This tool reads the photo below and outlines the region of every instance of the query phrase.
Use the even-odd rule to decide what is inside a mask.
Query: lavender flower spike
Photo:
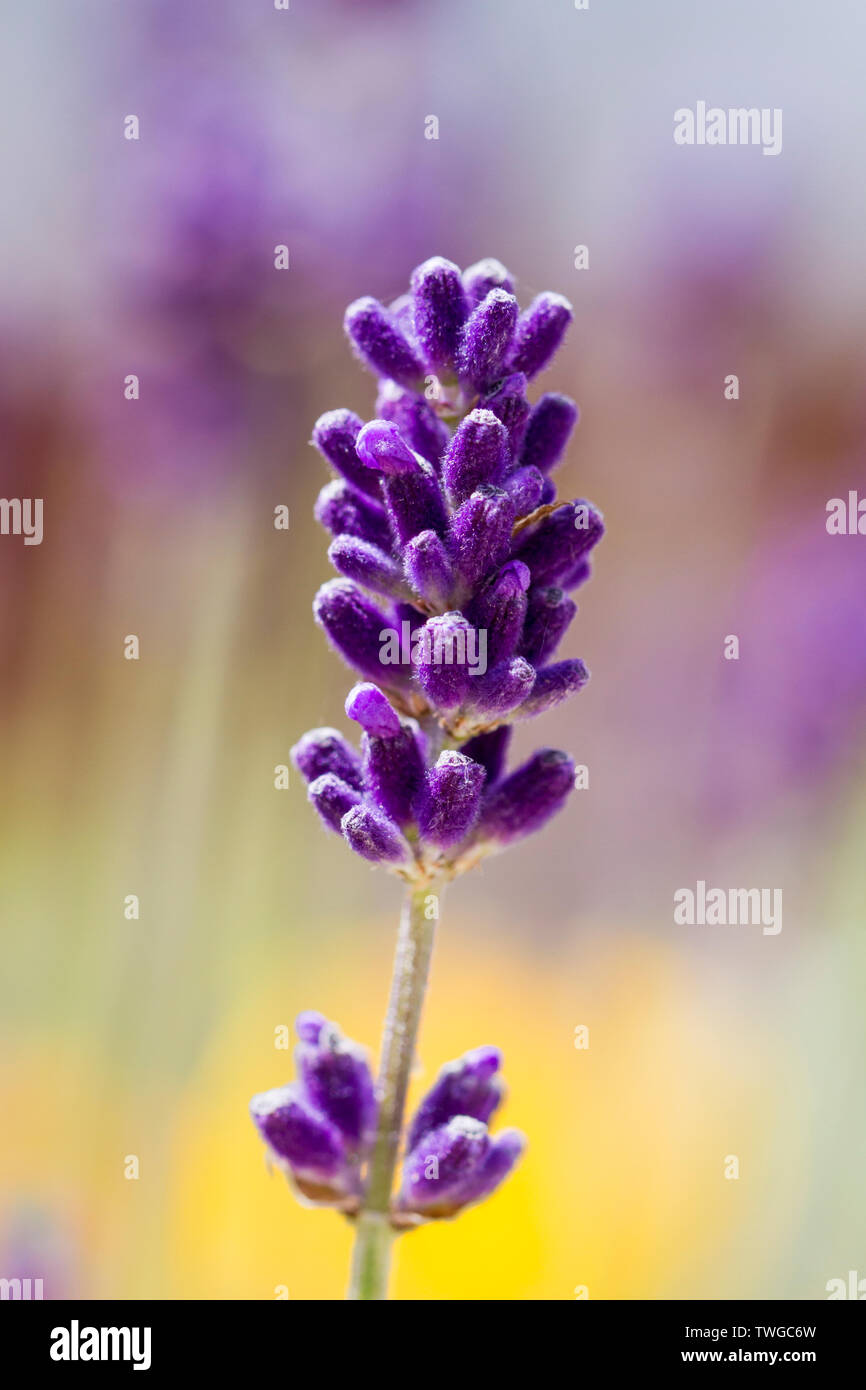
[[[521,314],[516,280],[500,262],[486,258],[465,270],[434,256],[412,272],[410,291],[385,306],[369,297],[350,304],[344,323],[356,354],[379,378],[375,417],[366,422],[346,409],[328,411],[314,425],[312,440],[336,475],[320,492],[314,514],[330,534],[329,560],[341,576],[323,585],[314,600],[314,618],[357,677],[345,703],[346,716],[359,726],[360,752],[336,729],[320,728],[304,736],[291,752],[319,817],[359,856],[401,879],[407,887],[376,1089],[363,1053],[319,1013],[298,1018],[297,1081],[254,1098],[253,1118],[275,1160],[306,1199],[335,1207],[357,1223],[349,1297],[384,1299],[394,1236],[426,1220],[449,1218],[493,1192],[515,1165],[525,1142],[514,1129],[492,1135],[488,1128],[503,1095],[497,1048],[475,1048],[442,1069],[406,1128],[404,1114],[443,885],[543,826],[569,802],[575,767],[568,753],[542,747],[511,773],[506,765],[513,724],[544,713],[582,688],[590,674],[577,658],[554,659],[578,610],[566,591],[585,582],[604,526],[600,511],[585,500],[558,502],[555,476],[578,416],[576,404],[554,391],[530,401],[529,382],[551,362],[573,315],[563,296],[543,292]]]

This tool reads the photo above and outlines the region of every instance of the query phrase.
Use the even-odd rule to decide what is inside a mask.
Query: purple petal
[[[463,274],[463,282],[469,301],[473,308],[482,302],[492,289],[502,289],[510,294],[514,294],[514,282],[508,270],[496,258],[484,258],[466,269]]]
[[[337,730],[323,726],[306,733],[291,750],[291,756],[295,765],[307,781],[311,782],[325,774],[331,773],[351,787],[360,790],[364,787],[360,758],[355,750]]]
[[[395,824],[404,828],[414,819],[414,805],[424,783],[424,764],[415,729],[408,723],[401,727],[395,736],[383,737],[367,734],[363,736],[364,754],[363,769],[369,792],[378,805]]]
[[[534,586],[529,589],[527,612],[520,652],[537,667],[545,664],[555,651],[577,611],[577,605],[567,596],[562,588],[555,586]]]
[[[487,632],[487,662],[494,665],[513,656],[523,631],[527,607],[526,591],[530,577],[528,569],[520,560],[507,564],[483,586],[467,610],[467,615],[476,627]]]
[[[504,477],[510,458],[509,436],[505,426],[491,410],[475,409],[468,414],[458,427],[442,461],[442,477],[452,506],[457,506],[468,498],[480,484],[499,484]]]
[[[435,371],[453,366],[462,328],[470,309],[458,267],[442,257],[433,257],[415,269],[410,277],[415,307],[414,325],[416,338],[427,365]]]
[[[347,1155],[341,1134],[335,1125],[311,1106],[297,1082],[257,1094],[250,1103],[250,1113],[259,1133],[277,1157],[288,1162],[299,1175],[310,1180],[331,1183],[345,1172]]]
[[[601,538],[604,532],[603,517],[591,503],[579,499],[573,502],[566,503],[518,536],[515,554],[532,570],[533,585],[555,585],[560,577],[572,571],[576,565]]]
[[[364,297],[352,303],[347,309],[344,320],[344,328],[360,360],[379,376],[388,377],[407,387],[418,385],[423,378],[423,368],[406,337],[384,306],[372,297]]]
[[[527,379],[523,373],[514,373],[503,380],[497,390],[483,399],[481,403],[482,407],[492,411],[508,429],[512,458],[517,458],[523,441],[531,408],[525,397]]]
[[[516,517],[526,516],[540,505],[544,492],[544,477],[535,466],[521,466],[511,473],[506,479],[503,485],[511,498],[514,505]]]
[[[442,540],[433,530],[426,530],[413,537],[404,547],[404,564],[406,575],[412,588],[418,596],[434,607],[447,607],[456,581],[453,564]]]
[[[546,292],[539,295],[520,318],[515,335],[515,342],[510,364],[513,371],[523,372],[530,380],[547,365],[558,349],[573,316],[572,306],[562,295]]]
[[[355,442],[364,422],[353,412],[345,409],[336,409],[322,415],[313,427],[312,442],[331,466],[351,484],[365,493],[377,497],[379,493],[379,480],[359,463],[355,448]]]
[[[503,1130],[493,1142],[481,1166],[474,1171],[461,1191],[461,1208],[485,1199],[495,1191],[513,1169],[525,1149],[525,1138],[517,1129]]]
[[[533,667],[523,657],[514,657],[493,667],[481,678],[473,682],[469,692],[472,708],[486,719],[501,718],[512,711],[524,707],[534,688],[536,675]]]
[[[513,730],[509,725],[503,724],[494,730],[477,735],[463,744],[462,751],[485,768],[487,775],[486,785],[488,789],[501,778],[504,770],[507,752]]]
[[[459,576],[471,589],[493,568],[501,564],[508,555],[515,513],[513,504],[505,491],[485,484],[476,489],[467,501],[460,506],[452,519],[451,544]]]
[[[341,535],[333,540],[328,551],[328,558],[336,570],[345,577],[376,593],[392,597],[408,597],[408,588],[402,567],[392,556],[374,544],[350,535]]]
[[[372,1139],[375,1129],[377,1109],[373,1081],[365,1051],[357,1044],[343,1037],[336,1025],[325,1021],[314,1040],[299,1031],[301,1040],[295,1051],[297,1072],[312,1106],[336,1126],[350,1151],[363,1147]]]
[[[407,862],[411,857],[411,852],[408,844],[398,829],[381,810],[363,802],[350,810],[342,820],[342,833],[352,849],[365,859],[375,863],[394,863]]]
[[[442,1067],[432,1087],[422,1099],[412,1119],[408,1133],[407,1146],[408,1151],[415,1149],[426,1133],[445,1124],[457,1115],[465,1115],[487,1124],[503,1097],[503,1086],[499,1076],[502,1060],[500,1049],[490,1046],[483,1046],[471,1050]]]
[[[501,288],[491,290],[470,316],[463,329],[457,360],[458,375],[477,391],[483,390],[503,375],[503,368],[511,346],[519,314],[517,299]]]
[[[343,480],[333,480],[320,490],[314,509],[315,518],[334,536],[351,535],[387,550],[391,543],[391,531],[386,510],[383,505]]]
[[[348,717],[361,724],[366,733],[380,737],[394,737],[400,734],[401,728],[400,718],[380,689],[371,683],[361,683],[354,686],[348,695],[345,705],[345,710]]]
[[[341,656],[364,676],[388,686],[408,683],[408,672],[399,666],[389,665],[382,658],[383,642],[389,631],[384,614],[350,580],[331,580],[320,588],[314,601],[313,610],[315,618]]]
[[[412,450],[437,467],[450,439],[450,433],[446,424],[440,420],[428,403],[416,393],[401,388],[391,381],[385,381],[382,385],[376,404],[376,414],[395,425]]]
[[[403,439],[395,423],[382,419],[375,419],[363,426],[357,437],[356,444],[357,456],[367,468],[392,476],[419,473],[421,466],[419,460]]]
[[[544,474],[549,473],[559,462],[565,450],[571,433],[578,419],[578,409],[575,403],[566,396],[550,393],[540,398],[530,414],[521,454],[521,464],[536,466]]]
[[[574,762],[567,753],[550,749],[541,749],[524,764],[490,791],[485,798],[479,823],[474,838],[501,847],[538,830],[562,808],[573,789]]]
[[[391,476],[383,478],[382,489],[393,530],[402,546],[423,531],[432,530],[443,536],[447,528],[447,514],[444,500],[437,476],[431,465],[423,461],[417,473]]]
[[[538,671],[532,688],[518,712],[520,718],[535,716],[548,711],[579,690],[589,681],[590,674],[583,662],[577,658],[560,662]]]
[[[308,798],[327,827],[340,835],[342,818],[351,808],[362,800],[362,793],[332,773],[325,773],[311,782],[308,789]]]
[[[464,838],[477,820],[485,777],[485,769],[461,752],[446,750],[441,753],[434,767],[427,772],[424,793],[418,813],[418,825],[423,840],[441,849],[450,848]]]
[[[478,633],[460,612],[450,612],[443,615],[430,618],[413,640],[413,659],[419,684],[434,709],[445,711],[455,710],[462,704],[471,683],[470,670],[479,665]]]
[[[467,1116],[456,1116],[446,1124],[425,1134],[419,1144],[408,1156],[404,1164],[400,1201],[402,1206],[431,1217],[452,1215],[462,1204],[460,1191],[476,1178],[490,1151],[490,1139],[484,1123]]]

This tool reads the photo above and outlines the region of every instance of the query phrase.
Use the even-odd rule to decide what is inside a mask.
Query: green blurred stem
[[[408,889],[404,900],[395,956],[390,999],[384,1029],[378,1086],[379,1114],[377,1133],[369,1167],[366,1197],[358,1219],[348,1299],[358,1300],[386,1300],[393,1233],[389,1218],[391,1191],[400,1144],[406,1096],[411,1072],[433,948],[441,886],[431,882]]]

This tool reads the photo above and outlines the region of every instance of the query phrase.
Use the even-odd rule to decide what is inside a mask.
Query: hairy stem
[[[366,1197],[358,1221],[348,1298],[360,1300],[384,1300],[387,1294],[391,1247],[394,1235],[389,1218],[391,1192],[400,1143],[405,1103],[433,949],[438,907],[441,885],[430,883],[406,890],[394,962],[390,999],[384,1029],[378,1086],[379,1110],[377,1134],[369,1166]]]

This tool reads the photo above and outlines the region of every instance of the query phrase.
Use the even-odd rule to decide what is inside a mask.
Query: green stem
[[[441,887],[430,883],[409,889],[404,900],[395,956],[390,998],[384,1029],[378,1086],[379,1116],[375,1142],[369,1166],[366,1196],[358,1219],[348,1299],[386,1300],[391,1251],[394,1234],[389,1217],[392,1184],[399,1150],[405,1104],[433,948],[439,902],[430,906],[430,896],[441,897]]]

